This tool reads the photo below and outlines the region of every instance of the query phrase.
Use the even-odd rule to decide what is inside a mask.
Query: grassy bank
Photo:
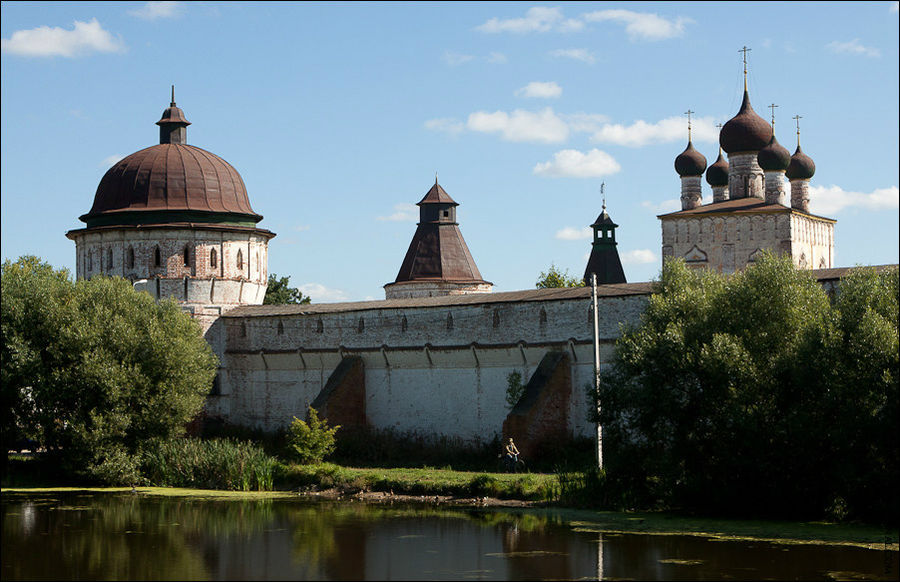
[[[276,483],[279,488],[319,489],[336,488],[352,491],[379,491],[410,495],[469,496],[484,496],[505,499],[519,499],[527,501],[549,501],[554,498],[557,479],[553,474],[514,474],[456,471],[447,469],[421,468],[352,468],[329,463],[321,463],[313,465],[291,465],[284,468]]]

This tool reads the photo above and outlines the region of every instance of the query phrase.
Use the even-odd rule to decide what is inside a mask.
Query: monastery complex
[[[428,438],[446,437],[462,444],[484,443],[500,437],[513,436],[525,456],[535,454],[543,445],[596,434],[589,420],[587,392],[594,382],[593,311],[590,286],[492,293],[492,283],[483,278],[456,222],[456,202],[436,181],[419,202],[420,219],[396,278],[385,285],[385,300],[313,305],[262,305],[266,289],[268,246],[275,234],[258,226],[263,217],[254,212],[240,174],[222,158],[187,143],[188,121],[173,95],[159,122],[159,143],[120,160],[101,179],[90,211],[79,218],[86,226],[66,233],[76,246],[76,274],[81,279],[100,274],[122,276],[157,298],[172,297],[199,321],[221,364],[205,415],[225,422],[270,430],[283,428],[312,405],[333,424],[382,430]],[[809,213],[809,183],[816,165],[798,146],[792,156],[775,138],[772,125],[753,111],[746,87],[739,112],[721,128],[719,156],[711,166],[691,142],[689,117],[687,147],[674,161],[681,183],[681,211],[661,215],[663,257],[682,257],[690,266],[730,273],[751,264],[763,249],[790,255],[798,268],[812,269],[823,284],[833,284],[847,269],[832,269],[835,221]],[[621,324],[637,324],[651,294],[651,283],[627,283],[615,244],[616,227],[604,206],[592,226],[594,234],[584,280],[596,275],[601,366],[610,361]],[[528,383],[518,403],[510,409],[505,397],[513,372]],[[702,201],[703,173],[713,192],[712,201]]]

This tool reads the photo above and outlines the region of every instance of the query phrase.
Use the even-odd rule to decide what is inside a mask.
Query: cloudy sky
[[[836,264],[841,265],[898,263],[898,2],[851,3],[428,3],[2,2],[2,43],[2,258],[35,254],[59,267],[75,268],[74,244],[63,236],[90,207],[102,174],[119,158],[158,142],[156,122],[169,100],[170,84],[189,121],[188,142],[222,156],[241,173],[262,226],[277,233],[270,245],[269,268],[321,302],[383,298],[383,285],[394,280],[416,226],[418,202],[436,176],[457,203],[460,227],[482,274],[499,291],[532,288],[539,273],[553,264],[580,276],[589,252],[588,228],[601,210],[600,184],[605,183],[608,210],[618,225],[619,248],[628,281],[649,281],[660,273],[660,213],[677,209],[680,184],[672,163],[686,145],[687,111],[692,109],[694,145],[712,162],[717,154],[717,127],[738,112],[742,91],[741,47],[748,46],[750,96],[756,112],[768,118],[774,102],[778,140],[793,152],[797,140],[794,116],[799,114],[802,149],[816,162],[810,210],[836,219]]]

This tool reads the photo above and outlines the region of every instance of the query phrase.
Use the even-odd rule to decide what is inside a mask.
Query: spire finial
[[[171,107],[175,107],[176,105],[174,93],[174,83],[171,87],[171,101],[170,105]]]
[[[601,185],[600,190],[602,198],[602,209],[605,213],[606,208],[605,195],[605,182],[602,182]]]
[[[689,109],[689,110],[684,113],[688,118],[688,131],[689,143],[691,140],[691,127],[692,129],[691,120],[691,115],[695,113],[695,112]]]
[[[771,123],[773,128],[773,132],[774,132],[775,120],[775,109],[779,106],[773,103],[768,106],[771,110],[772,111],[771,116]]]
[[[800,143],[800,125],[799,120],[803,117],[798,114],[793,117],[793,118],[796,122],[797,145],[799,149]]]
[[[438,173],[439,172],[435,171],[435,185],[438,185]]]
[[[747,90],[747,53],[752,50],[745,46],[738,51],[743,53],[743,67],[744,83],[744,87],[745,93]]]

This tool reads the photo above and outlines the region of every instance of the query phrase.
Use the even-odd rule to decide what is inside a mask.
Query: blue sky
[[[749,91],[755,111],[766,117],[775,102],[777,139],[792,151],[797,143],[793,115],[800,115],[802,149],[816,162],[810,210],[836,219],[836,265],[898,263],[898,247],[898,2],[843,3],[639,2],[613,3],[426,3],[2,2],[0,26],[2,41],[2,230],[3,259],[34,253],[58,267],[75,268],[74,244],[63,236],[90,207],[101,176],[115,160],[159,141],[156,122],[169,100],[170,84],[189,121],[188,142],[222,156],[241,173],[262,226],[278,234],[270,243],[269,268],[320,301],[383,299],[383,285],[394,280],[415,229],[418,202],[435,178],[459,204],[459,225],[482,274],[499,291],[533,288],[536,277],[552,263],[579,276],[583,271],[590,245],[584,230],[601,211],[600,184],[605,181],[608,211],[618,224],[619,249],[629,281],[648,281],[659,274],[661,235],[657,214],[677,209],[680,183],[672,162],[686,145],[686,110],[694,111],[694,144],[712,164],[717,154],[716,127],[738,112],[742,91],[741,46],[749,46]],[[704,182],[704,203],[712,198]]]

